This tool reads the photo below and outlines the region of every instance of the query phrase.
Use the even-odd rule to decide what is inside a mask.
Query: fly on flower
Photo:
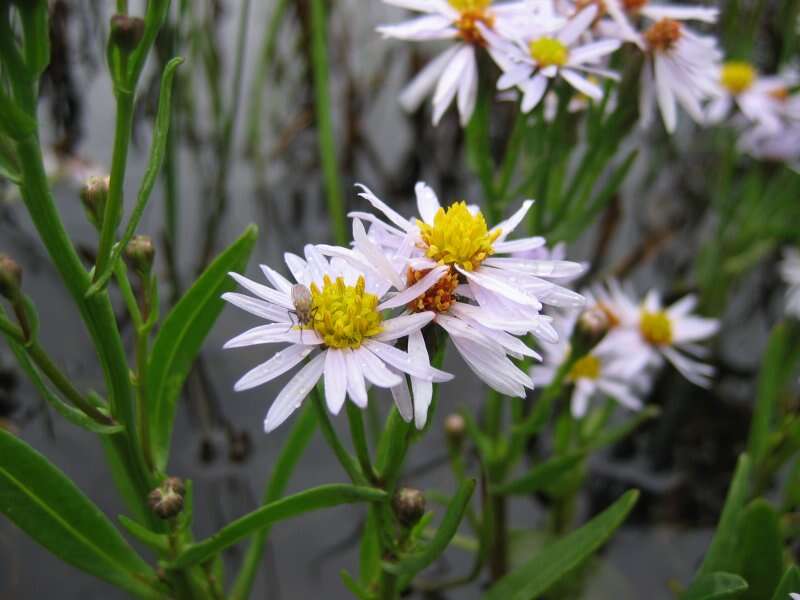
[[[341,260],[328,261],[312,246],[306,246],[304,258],[286,253],[286,262],[296,281],[295,285],[268,266],[261,267],[272,287],[258,283],[233,272],[231,276],[255,297],[237,293],[227,293],[222,297],[230,303],[270,322],[249,330],[227,342],[225,348],[284,343],[289,345],[244,375],[234,386],[237,391],[247,390],[271,381],[307,359],[306,363],[279,393],[269,410],[264,425],[267,432],[274,430],[295,411],[320,379],[324,379],[326,404],[333,414],[338,414],[347,398],[363,409],[367,403],[367,383],[386,388],[405,388],[405,375],[411,375],[427,382],[447,382],[452,376],[431,366],[426,354],[409,345],[409,352],[394,348],[393,342],[416,332],[433,319],[433,312],[386,319],[382,300],[392,284],[372,271],[360,271]],[[412,397],[393,390],[400,414],[408,421],[413,417]],[[302,327],[296,327],[293,319],[300,320]]]

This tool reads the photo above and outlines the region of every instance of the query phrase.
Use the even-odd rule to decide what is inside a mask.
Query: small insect
[[[298,283],[292,286],[291,293],[291,297],[294,309],[287,312],[295,317],[301,329],[301,336],[304,328],[312,324],[317,308],[313,306],[312,295],[308,287],[300,283]]]

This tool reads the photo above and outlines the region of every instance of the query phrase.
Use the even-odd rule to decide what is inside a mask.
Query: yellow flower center
[[[563,66],[567,61],[569,57],[569,51],[565,44],[556,38],[548,37],[542,37],[530,42],[529,49],[531,57],[542,67],[555,66]]]
[[[756,77],[756,72],[753,66],[747,62],[739,61],[731,61],[724,64],[721,71],[720,79],[723,86],[733,94],[739,94],[745,91],[751,87]]]
[[[570,371],[568,377],[571,381],[575,381],[579,379],[590,379],[595,380],[599,378],[601,369],[601,364],[598,358],[590,354],[588,354],[575,362]]]
[[[446,209],[440,207],[434,217],[434,224],[430,225],[418,220],[426,256],[442,264],[457,265],[468,271],[472,271],[479,267],[482,261],[494,253],[493,244],[502,231],[498,229],[489,233],[484,217],[479,210],[475,215],[470,213],[465,202],[456,202]]]
[[[673,337],[672,324],[666,312],[662,311],[655,312],[643,311],[640,320],[640,330],[642,335],[647,342],[653,345],[665,346],[671,344]]]
[[[451,269],[444,275],[430,288],[422,295],[418,297],[408,304],[407,308],[413,312],[433,311],[439,313],[444,313],[448,311],[455,300],[455,291],[459,283],[458,274]],[[410,286],[416,283],[428,274],[429,270],[416,270],[409,268],[407,274],[407,281]]]
[[[652,25],[644,34],[644,36],[651,50],[665,52],[672,50],[675,46],[683,34],[681,24],[677,21],[667,18],[663,18]]]
[[[482,46],[486,46],[486,42],[478,26],[480,22],[485,26],[491,28],[494,23],[494,16],[484,9],[463,10],[455,24],[459,35],[465,42]]]
[[[491,4],[493,0],[448,0],[450,5],[458,11],[462,13],[470,11],[482,11],[488,8]]]
[[[328,347],[354,349],[360,347],[364,339],[374,336],[382,331],[382,314],[376,309],[379,301],[377,296],[365,291],[365,278],[360,276],[355,286],[346,285],[343,278],[338,276],[334,282],[328,275],[324,276],[322,291],[312,282],[310,289],[312,295],[313,317],[311,326],[319,335]]]

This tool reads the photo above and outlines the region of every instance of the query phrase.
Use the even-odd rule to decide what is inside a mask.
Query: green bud
[[[83,206],[89,220],[98,230],[101,229],[104,215],[110,182],[110,176],[91,176],[86,182],[81,190],[80,195]]]
[[[0,254],[0,295],[12,301],[16,300],[19,296],[22,280],[22,268],[11,258],[4,254]]]
[[[399,522],[406,527],[411,527],[417,523],[425,513],[426,503],[424,495],[421,491],[413,488],[400,488],[395,494],[392,500],[392,506],[395,514]]]
[[[116,14],[111,17],[110,28],[110,38],[111,42],[119,47],[123,52],[130,53],[137,47],[143,36],[145,25],[143,19],[126,15]]]
[[[466,430],[466,423],[464,417],[458,414],[452,414],[445,418],[444,427],[445,434],[449,443],[457,450],[461,448]]]
[[[126,259],[132,268],[139,274],[146,274],[150,272],[154,260],[155,252],[155,248],[151,238],[145,235],[136,235],[130,241],[126,247],[125,252]]]
[[[161,519],[168,519],[177,516],[183,509],[185,489],[183,482],[179,478],[171,477],[165,480],[162,485],[151,492],[148,497],[148,504],[151,510]]]

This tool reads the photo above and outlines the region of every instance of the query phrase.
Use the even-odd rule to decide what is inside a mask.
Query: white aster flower
[[[659,294],[652,290],[639,306],[632,307],[623,303],[616,307],[620,310],[621,324],[608,334],[604,342],[614,346],[627,357],[631,369],[635,371],[648,366],[660,366],[665,359],[674,365],[683,376],[700,387],[709,387],[714,373],[713,367],[694,358],[706,356],[708,351],[697,343],[713,336],[719,329],[719,320],[694,316],[690,314],[697,304],[697,298],[692,295],[686,296],[667,308],[663,308]]]
[[[790,593],[791,600],[800,600],[800,594],[796,593]]]
[[[600,61],[620,47],[621,41],[614,39],[605,39],[583,44],[579,43],[581,36],[589,29],[597,15],[597,8],[592,5],[565,22],[562,27],[552,32],[530,31],[512,41],[486,31],[490,46],[490,52],[503,73],[497,84],[498,90],[506,90],[517,86],[522,93],[521,110],[527,113],[537,105],[545,94],[550,80],[559,76],[581,93],[595,100],[602,99],[603,89],[584,74],[589,74],[617,79],[617,75],[601,67]]]
[[[381,301],[392,284],[370,272],[361,272],[339,258],[328,262],[314,246],[306,246],[305,259],[289,253],[285,255],[287,265],[300,288],[267,266],[262,265],[262,270],[272,286],[263,285],[235,273],[230,274],[240,285],[257,297],[232,292],[222,295],[226,301],[270,322],[249,330],[227,342],[225,348],[277,343],[290,344],[244,376],[235,384],[235,390],[242,391],[261,385],[292,369],[306,358],[310,359],[279,393],[269,410],[264,425],[267,432],[274,430],[293,413],[320,379],[324,378],[326,403],[332,414],[339,414],[347,396],[361,409],[367,405],[367,382],[385,388],[405,387],[404,375],[408,374],[430,382],[448,381],[452,376],[430,366],[426,352],[409,344],[408,353],[395,348],[392,342],[416,333],[434,317],[430,312],[385,319],[382,312],[386,307]],[[394,393],[400,414],[408,421],[413,415],[412,399],[408,396]],[[309,300],[301,309],[296,300],[305,294]]]
[[[730,61],[721,66],[718,77],[720,88],[719,96],[711,102],[708,108],[708,122],[718,123],[727,117],[735,104],[748,120],[756,124],[766,132],[776,133],[782,129],[784,118],[799,120],[800,115],[796,114],[800,105],[791,102],[788,91],[790,87],[798,83],[797,74],[792,72],[774,76],[759,76],[755,68],[750,63],[739,61]]]
[[[786,295],[786,313],[800,320],[800,252],[794,248],[788,248],[784,250],[784,258],[780,265],[780,273],[788,288]]]
[[[784,163],[795,171],[800,172],[800,122],[787,122],[776,132],[757,125],[745,130],[740,136],[737,142],[737,146],[740,151],[758,160],[772,161]]]
[[[399,99],[403,108],[409,111],[415,111],[426,97],[433,91],[433,121],[436,125],[456,97],[462,126],[466,126],[472,116],[477,98],[478,74],[476,50],[485,44],[482,28],[492,28],[497,18],[505,16],[511,19],[525,7],[520,3],[495,5],[491,0],[383,0],[389,4],[424,13],[424,15],[399,24],[381,26],[376,29],[385,37],[415,41],[452,40],[456,42],[432,61],[416,76],[402,93]]]
[[[516,337],[531,333],[544,341],[555,342],[558,338],[550,317],[541,314],[542,303],[568,307],[580,307],[583,302],[582,296],[547,280],[572,277],[583,270],[582,265],[568,261],[502,257],[494,255],[538,248],[544,245],[544,238],[536,237],[507,241],[507,237],[521,222],[531,205],[530,200],[509,219],[489,230],[482,214],[477,208],[458,202],[445,209],[439,203],[435,193],[425,183],[418,183],[415,189],[420,218],[405,219],[363,186],[361,195],[388,218],[389,224],[369,213],[357,212],[350,215],[371,222],[370,240],[357,235],[355,252],[367,257],[374,265],[382,264],[380,246],[391,264],[383,267],[405,277],[406,282],[396,286],[401,291],[391,302],[393,306],[405,305],[409,313],[434,311],[434,321],[448,333],[456,348],[473,371],[491,387],[508,396],[524,396],[526,387],[532,387],[529,377],[515,366],[508,357],[539,356]],[[415,287],[426,281],[423,292]]]

